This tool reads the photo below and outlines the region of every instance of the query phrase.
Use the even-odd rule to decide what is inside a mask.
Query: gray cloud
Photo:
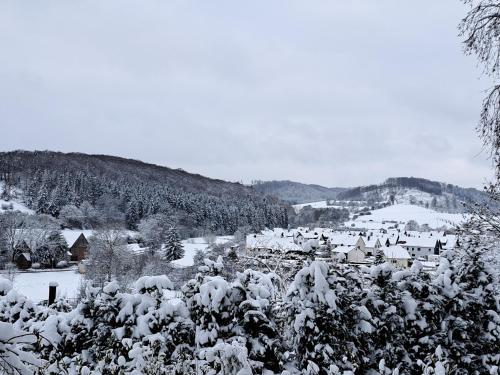
[[[0,149],[49,149],[121,155],[230,180],[289,179],[332,186],[346,186],[378,182],[390,176],[419,176],[470,186],[479,186],[492,174],[474,130],[486,81],[481,79],[474,58],[463,56],[456,27],[467,8],[456,0],[404,2],[394,0],[339,2],[321,0],[305,1],[148,1],[91,1],[79,2],[56,1],[48,3],[7,1],[0,3]]]

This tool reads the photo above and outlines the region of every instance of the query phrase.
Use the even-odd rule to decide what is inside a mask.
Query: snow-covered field
[[[427,224],[432,228],[436,228],[445,225],[449,227],[455,226],[461,224],[466,220],[466,216],[462,214],[455,214],[439,212],[419,206],[406,204],[397,204],[380,209],[371,211],[371,215],[362,216],[353,221],[347,222],[346,225],[350,227],[353,222],[357,226],[362,226],[359,224],[381,223],[384,221],[395,221],[405,223],[411,220],[416,221],[419,225]]]
[[[13,285],[13,288],[33,301],[37,303],[48,298],[49,282],[57,282],[59,285],[57,289],[57,297],[75,298],[83,276],[73,269],[74,270],[54,271],[35,271],[18,273],[15,278]]]

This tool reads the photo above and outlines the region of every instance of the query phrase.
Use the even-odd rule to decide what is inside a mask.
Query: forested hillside
[[[2,196],[8,199],[16,195],[30,208],[39,213],[49,214],[55,217],[73,218],[75,225],[85,227],[97,227],[101,225],[123,225],[130,229],[135,229],[140,220],[154,214],[168,214],[186,235],[202,234],[207,232],[220,233],[234,233],[238,228],[245,227],[255,230],[277,226],[288,226],[287,206],[272,197],[262,195],[243,185],[207,178],[202,176],[138,161],[111,156],[74,153],[13,151],[0,153],[0,177],[3,187]]]

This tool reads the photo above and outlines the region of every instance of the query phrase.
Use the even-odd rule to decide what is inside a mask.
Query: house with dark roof
[[[30,247],[29,247],[25,241],[22,241],[22,242],[17,245],[16,245],[14,253],[14,259],[13,259],[18,269],[27,269],[31,268],[32,264],[31,255],[32,252]]]
[[[87,258],[88,255],[89,243],[87,239],[83,233],[81,233],[77,239],[71,246],[69,250],[71,254],[71,261],[76,261],[78,262],[83,260]]]

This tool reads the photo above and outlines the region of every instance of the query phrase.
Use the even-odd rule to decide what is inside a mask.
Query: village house
[[[354,235],[349,233],[342,233],[338,234],[332,234],[328,240],[330,244],[334,249],[340,246],[353,246],[361,250],[366,254],[366,246],[365,242],[362,237],[358,234]]]
[[[398,243],[408,251],[414,259],[423,258],[427,258],[432,255],[439,255],[442,248],[441,242],[439,240],[436,236],[423,236],[413,237],[405,236],[401,237]]]
[[[456,235],[446,234],[442,234],[439,239],[440,243],[441,241],[442,250],[451,250],[459,246],[460,246],[460,244],[457,236]]]
[[[368,236],[366,240],[365,247],[365,255],[368,256],[372,256],[376,254],[377,249],[381,249],[382,245],[379,238],[372,236]]]
[[[87,239],[83,233],[81,233],[71,246],[70,245],[69,251],[71,255],[71,261],[74,261],[79,262],[87,258],[88,255],[89,243]]]
[[[23,270],[31,268],[32,264],[31,253],[32,253],[31,249],[24,240],[22,242],[17,245],[16,245],[14,253],[14,261],[18,269],[23,269]]]
[[[409,267],[409,263],[411,259],[411,257],[407,250],[403,247],[399,245],[393,245],[395,246],[384,247],[382,248],[384,255],[385,260],[389,263],[396,267],[405,268]]]
[[[332,251],[334,254],[334,256],[339,256],[337,255],[342,254],[345,258],[345,260],[349,263],[363,263],[365,259],[365,253],[357,247],[355,246],[336,246]]]

